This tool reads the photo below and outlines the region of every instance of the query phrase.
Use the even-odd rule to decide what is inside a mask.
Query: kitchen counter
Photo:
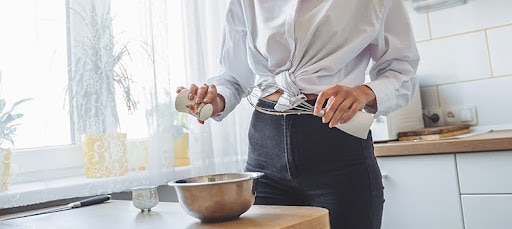
[[[219,223],[202,223],[197,219],[187,214],[178,203],[172,202],[161,202],[149,212],[142,212],[133,206],[131,201],[111,200],[106,203],[58,212],[3,221],[0,221],[0,228],[4,229],[13,228],[65,228],[82,229],[121,228],[125,229],[134,228],[148,228],[153,229],[166,228],[185,228],[189,229],[200,228],[283,228],[291,229],[300,228],[322,229],[329,228],[329,221],[328,210],[319,207],[295,206],[274,206],[254,205],[238,219]],[[0,216],[0,219],[21,214],[25,214],[29,212],[23,212],[10,215]]]
[[[377,143],[374,145],[375,149],[375,154],[377,157],[394,156],[419,155],[428,154],[458,153],[471,152],[494,151],[512,150],[512,130],[495,130],[497,131],[492,131],[465,137],[453,138],[439,140],[417,141],[399,141],[383,143]]]

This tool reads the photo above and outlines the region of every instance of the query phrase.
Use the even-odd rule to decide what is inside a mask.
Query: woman
[[[249,130],[249,149],[246,170],[263,172],[265,174],[260,180],[255,204],[292,205],[306,205],[323,207],[329,209],[331,228],[380,228],[384,198],[380,172],[374,154],[371,133],[364,140],[333,127],[338,124],[350,121],[358,111],[364,110],[377,116],[386,115],[408,104],[417,80],[415,74],[419,58],[406,9],[401,0],[327,0],[323,1],[305,0],[231,0],[226,17],[220,61],[223,72],[209,79],[203,86],[191,85],[189,97],[199,103],[208,103],[213,105],[213,119],[220,121],[232,111],[251,87],[258,84],[265,89],[257,105],[270,109],[280,107],[291,108],[295,104],[287,102],[292,98],[306,101],[314,106],[315,114],[323,113],[322,117],[311,115],[275,115],[254,111]],[[370,80],[365,80],[365,73],[368,68]]]

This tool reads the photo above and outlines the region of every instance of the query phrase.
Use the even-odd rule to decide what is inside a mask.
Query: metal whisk
[[[280,87],[275,84],[267,84],[264,86],[269,86],[273,88],[278,88],[283,94],[280,98],[295,98],[297,101],[290,101],[292,108],[281,110],[277,110],[273,108],[268,108],[260,106],[258,102],[264,89],[263,85],[259,84],[247,90],[247,99],[251,106],[253,106],[257,111],[268,114],[277,115],[288,115],[293,114],[297,115],[304,114],[314,115],[314,105],[312,105],[307,102],[305,97],[301,99],[289,91]],[[374,120],[373,115],[359,110],[353,118],[346,123],[336,125],[335,127],[347,133],[360,138],[365,139],[367,138],[368,132]],[[274,101],[265,100],[275,106],[280,104]],[[322,111],[316,116],[323,117],[324,113],[324,110],[320,110]]]

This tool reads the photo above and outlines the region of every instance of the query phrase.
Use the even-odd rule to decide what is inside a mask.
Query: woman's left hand
[[[329,123],[329,127],[333,127],[340,123],[345,123],[352,119],[357,112],[363,109],[366,105],[370,105],[374,106],[376,103],[375,95],[371,89],[367,85],[362,85],[352,88],[338,84],[336,84],[320,92],[315,103],[314,113],[318,115],[323,108],[324,112],[322,119],[323,123]],[[325,108],[321,106],[327,101]]]

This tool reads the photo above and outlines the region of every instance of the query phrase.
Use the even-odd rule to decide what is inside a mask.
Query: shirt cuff
[[[370,113],[374,113],[376,117],[380,116],[384,116],[388,114],[393,110],[394,106],[391,104],[396,104],[396,99],[395,90],[389,90],[390,88],[394,88],[394,85],[386,80],[379,80],[375,81],[369,82],[366,85],[372,89],[376,96],[376,106],[374,107],[366,106],[365,110]]]
[[[223,96],[224,97],[225,105],[224,110],[215,116],[210,117],[216,121],[221,121],[228,116],[229,113],[234,110],[238,103],[235,100],[231,90],[223,86],[218,85],[220,86],[217,86],[217,93]]]

